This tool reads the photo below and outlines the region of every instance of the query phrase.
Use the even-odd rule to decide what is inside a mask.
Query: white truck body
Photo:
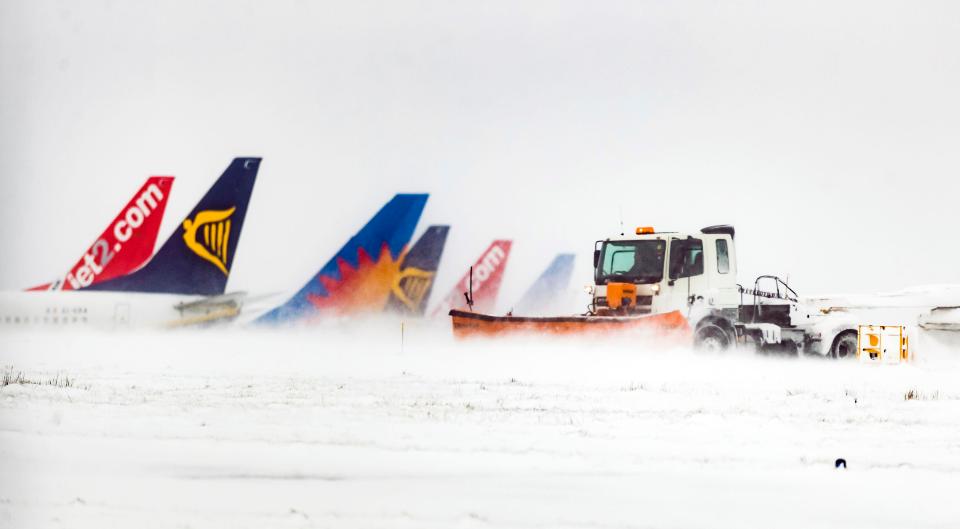
[[[724,334],[727,346],[737,343],[753,343],[760,347],[792,348],[814,354],[837,354],[837,337],[846,333],[846,343],[840,344],[843,354],[855,354],[857,321],[849,314],[825,313],[800,303],[797,295],[783,282],[773,276],[763,276],[749,289],[738,284],[736,250],[733,227],[713,226],[697,232],[656,232],[648,228],[638,228],[636,235],[618,237],[597,241],[594,254],[595,282],[593,289],[593,310],[602,312],[607,305],[608,283],[630,283],[636,286],[636,302],[628,308],[631,312],[658,314],[677,310],[687,316],[699,340],[701,330],[710,327],[715,335]]]

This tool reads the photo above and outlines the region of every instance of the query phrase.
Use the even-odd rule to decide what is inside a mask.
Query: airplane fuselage
[[[86,328],[107,330],[141,328],[162,328],[176,326],[189,317],[176,307],[203,300],[203,296],[143,293],[85,291],[37,291],[33,292],[0,292],[0,329],[39,328]]]

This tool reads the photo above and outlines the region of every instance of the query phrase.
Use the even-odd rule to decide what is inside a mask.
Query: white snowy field
[[[398,331],[364,333],[333,329],[305,332],[220,331],[158,334],[8,334],[0,336],[0,365],[7,372],[41,384],[59,376],[60,385],[13,384],[0,388],[0,526],[20,528],[65,527],[440,527],[957,527],[960,523],[960,350],[937,351],[909,366],[868,366],[813,359],[758,357],[741,351],[717,357],[683,350],[651,350],[625,342],[532,341],[455,343],[444,330],[408,329],[402,353]],[[846,471],[833,468],[840,456],[850,463]]]

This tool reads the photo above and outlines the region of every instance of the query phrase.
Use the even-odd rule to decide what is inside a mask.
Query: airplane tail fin
[[[87,287],[94,290],[143,292],[209,296],[223,294],[235,255],[248,206],[262,158],[236,158],[147,264],[133,273]]]
[[[401,265],[399,274],[395,277],[387,304],[387,310],[403,314],[422,316],[424,312],[431,293],[436,272],[443,252],[450,226],[430,226],[405,256]]]
[[[141,187],[104,231],[61,279],[27,290],[75,290],[125,275],[139,268],[152,255],[174,179],[170,176],[151,176]]]
[[[519,315],[541,315],[553,309],[556,304],[563,298],[570,282],[574,266],[575,254],[558,254],[545,270],[529,288],[515,307],[513,313]]]
[[[486,313],[492,312],[495,308],[498,295],[504,271],[506,267],[513,241],[507,240],[494,240],[473,266],[472,288],[473,292],[473,310]],[[470,288],[470,275],[469,270],[455,285],[448,295],[432,312],[433,317],[453,309],[461,309],[466,308],[466,301],[463,294]]]
[[[325,312],[344,314],[360,311],[382,311],[386,303],[403,254],[417,224],[428,197],[428,194],[397,194],[355,235],[288,301],[264,314],[255,321],[259,323],[287,323],[314,317]]]

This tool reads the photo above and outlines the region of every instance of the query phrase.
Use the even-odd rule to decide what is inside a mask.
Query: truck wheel
[[[707,323],[697,328],[694,338],[694,344],[697,349],[707,351],[723,351],[729,349],[732,343],[731,336],[721,327],[712,323]]]
[[[839,334],[834,340],[829,353],[832,358],[837,359],[849,359],[856,358],[858,343],[858,336],[856,331],[848,330]]]

